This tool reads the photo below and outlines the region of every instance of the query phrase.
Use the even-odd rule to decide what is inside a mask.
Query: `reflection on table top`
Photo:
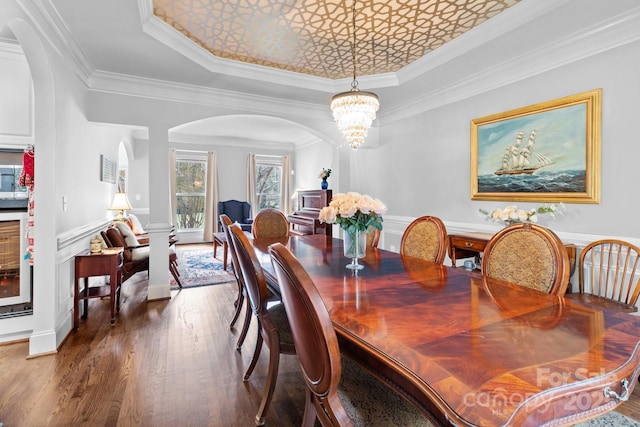
[[[341,342],[341,349],[385,377],[418,404],[455,423],[478,425],[539,425],[555,418],[557,425],[568,424],[612,409],[620,403],[613,397],[605,397],[604,388],[609,387],[620,396],[625,392],[620,381],[628,379],[630,393],[637,382],[640,360],[637,345],[640,341],[640,318],[623,313],[598,310],[563,298],[543,294],[500,281],[484,281],[478,274],[410,258],[382,250],[372,250],[359,262],[366,267],[356,273],[344,267],[351,261],[343,256],[342,241],[321,235],[292,237],[283,241],[300,261],[315,282],[331,315]],[[254,247],[271,285],[277,289],[267,247],[278,240],[254,240]]]

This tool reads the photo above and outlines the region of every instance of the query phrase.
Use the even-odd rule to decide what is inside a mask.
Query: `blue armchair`
[[[233,223],[239,223],[243,231],[251,232],[252,228],[253,219],[251,215],[251,206],[247,201],[230,200],[218,202],[218,215],[225,214],[230,218]],[[218,229],[222,231],[222,226],[218,220]]]

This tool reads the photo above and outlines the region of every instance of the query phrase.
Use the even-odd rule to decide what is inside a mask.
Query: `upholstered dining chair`
[[[579,293],[592,295],[621,304],[615,306],[625,311],[636,311],[635,307],[640,291],[640,248],[630,243],[615,239],[601,239],[588,244],[581,252],[578,265],[579,281]]]
[[[231,254],[232,268],[238,287],[238,295],[234,303],[235,309],[233,317],[230,323],[230,328],[233,328],[241,313],[246,299],[246,289],[244,283],[244,279],[239,264],[234,244],[231,236],[231,232],[229,228],[233,223],[227,215],[223,214],[219,216],[222,229],[226,236],[228,247]],[[249,302],[247,300],[247,307],[245,311],[245,316],[236,347],[239,351],[245,339],[252,317],[252,313]]]
[[[306,399],[302,427],[314,427],[316,419],[324,426],[368,426],[377,425],[392,426],[428,426],[432,425],[428,411],[420,412],[401,397],[346,357],[341,358],[338,340],[329,314],[313,281],[297,260],[283,244],[277,242],[268,248],[281,291],[297,352],[299,362],[306,385]]]
[[[256,365],[264,342],[269,349],[269,363],[265,386],[261,403],[255,418],[256,425],[260,426],[264,424],[266,412],[268,411],[273,395],[279,368],[280,354],[296,354],[288,320],[283,303],[272,304],[266,305],[269,301],[269,294],[264,273],[250,241],[237,224],[232,224],[228,228],[231,232],[232,239],[252,311],[258,321],[258,330],[255,350],[249,366],[243,378],[244,382],[249,379]]]
[[[482,264],[482,272],[484,276],[495,278],[550,294],[562,296],[565,292],[569,281],[570,267],[568,255],[563,243],[553,231],[540,225],[529,223],[517,223],[501,230],[492,237],[485,247]]]
[[[373,227],[370,227],[370,228],[367,233],[366,238],[366,244],[367,248],[371,248],[376,249],[378,246],[379,241],[381,232],[380,230]]]
[[[404,256],[409,256],[426,260],[441,264],[443,263],[447,251],[448,243],[447,233],[445,225],[439,218],[432,216],[423,216],[414,220],[403,233],[400,246],[400,254]]]
[[[264,209],[257,214],[253,223],[252,231],[254,238],[272,238],[285,237],[289,236],[290,224],[285,215],[280,211],[276,209]]]

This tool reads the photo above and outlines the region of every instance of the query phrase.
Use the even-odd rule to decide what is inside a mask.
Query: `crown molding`
[[[225,109],[248,113],[274,115],[284,114],[288,117],[318,117],[324,119],[330,119],[330,112],[326,105],[307,103],[279,98],[256,95],[211,88],[126,75],[101,71],[96,71],[90,79],[90,91],[110,93],[147,98],[217,107],[224,106]]]
[[[436,89],[395,106],[386,108],[384,114],[380,114],[381,120],[386,124],[405,119],[443,106],[447,104],[464,100],[552,70],[590,57],[597,54],[640,40],[640,6],[634,10],[599,23],[575,33],[519,55],[480,72],[476,72],[470,77]]]
[[[469,30],[437,49],[425,55],[420,59],[409,64],[397,72],[399,82],[403,84],[470,52],[491,41],[505,35],[521,26],[557,9],[571,0],[537,0],[535,1],[521,1],[517,4],[503,11],[489,20]]]
[[[51,2],[51,0],[16,0],[24,11],[57,54],[63,57],[83,83],[88,87],[88,82],[95,69],[80,47],[75,38],[68,28]]]
[[[145,33],[204,68],[212,72],[224,74],[272,83],[323,91],[332,84],[330,80],[274,69],[268,67],[240,62],[217,57],[204,49],[184,35],[167,24],[153,14],[152,0],[138,0],[142,28]]]

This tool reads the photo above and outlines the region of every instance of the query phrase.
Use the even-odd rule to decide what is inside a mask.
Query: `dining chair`
[[[409,256],[426,260],[441,264],[443,263],[447,251],[448,243],[447,233],[445,225],[439,218],[432,216],[423,216],[414,220],[403,233],[400,246],[400,254],[404,256]]]
[[[372,227],[371,226],[368,230],[366,237],[366,244],[367,248],[370,248],[377,249],[380,237],[381,232],[379,229]]]
[[[237,283],[238,293],[236,300],[234,302],[235,311],[229,327],[233,328],[241,313],[246,301],[246,288],[244,284],[244,279],[239,264],[234,244],[229,227],[233,224],[230,218],[225,214],[221,214],[219,217],[222,229],[225,234],[229,251],[231,255],[232,267],[233,273]],[[245,315],[236,346],[236,350],[240,350],[245,339],[251,322],[252,314],[249,301],[245,310]]]
[[[569,258],[564,244],[552,230],[539,225],[526,222],[512,225],[501,230],[492,237],[485,247],[482,264],[482,275],[488,277],[495,278],[550,294],[563,296],[567,288],[570,272]]]
[[[249,379],[257,363],[264,341],[269,349],[269,363],[265,386],[261,403],[255,419],[256,425],[260,426],[264,424],[266,412],[268,411],[273,395],[279,368],[280,354],[296,354],[290,327],[283,303],[269,304],[269,294],[264,273],[251,243],[238,224],[232,224],[229,228],[248,297],[252,311],[258,322],[258,334],[254,354],[243,378],[244,382]]]
[[[289,236],[290,224],[285,215],[280,210],[268,208],[260,211],[256,216],[254,220],[252,230],[254,238],[268,238],[287,237]]]
[[[619,303],[629,306],[623,311],[635,311],[634,307],[640,293],[640,248],[630,243],[615,239],[601,239],[588,244],[581,252],[579,259],[579,293],[592,295]]]
[[[426,408],[420,411],[347,357],[341,357],[339,345],[331,318],[313,281],[294,255],[281,242],[269,246],[269,251],[291,328],[299,362],[306,385],[306,399],[302,427],[313,427],[317,420],[324,426],[388,426],[430,426],[436,423]]]

